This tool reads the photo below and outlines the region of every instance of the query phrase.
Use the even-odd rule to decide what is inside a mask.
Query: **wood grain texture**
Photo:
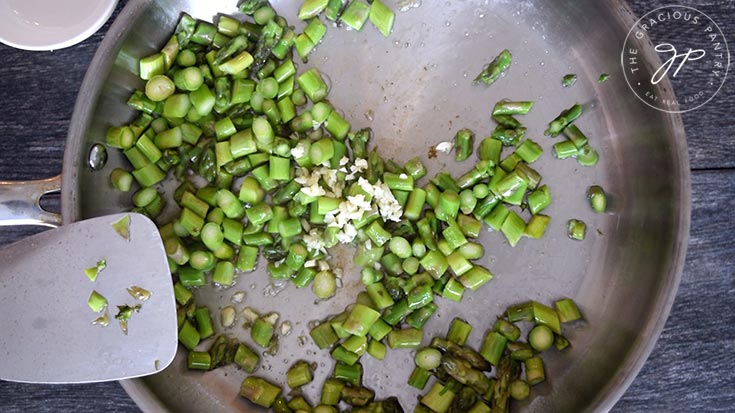
[[[55,386],[0,382],[0,411],[7,413],[93,413],[105,412],[114,413],[139,413],[140,411],[135,404],[127,395],[121,386],[116,382],[80,385],[59,385]]]
[[[61,171],[64,144],[76,96],[87,67],[102,37],[100,32],[79,45],[53,52],[34,52],[14,50],[2,45],[0,49],[0,58],[3,63],[0,76],[0,89],[2,93],[2,113],[0,117],[0,130],[3,136],[0,157],[0,177],[9,180],[32,179],[51,176]]]
[[[735,168],[735,142],[731,118],[735,110],[735,86],[730,79],[717,96],[705,108],[684,114],[692,169],[717,169],[694,172],[692,178],[693,203],[691,236],[684,274],[670,318],[651,356],[613,412],[643,412],[732,411],[735,404],[735,328],[729,315],[735,305],[735,223],[731,211],[735,210]],[[58,51],[39,53],[20,51],[0,45],[0,86],[3,109],[0,114],[0,179],[32,179],[50,176],[60,172],[64,142],[77,92],[87,67],[109,24],[82,44]],[[132,412],[140,411],[117,383],[49,386],[0,382],[0,412],[57,412],[61,413]],[[698,8],[712,16],[728,36],[735,32],[735,2],[692,0],[679,3]],[[0,229],[0,245],[36,231],[29,229],[4,229]],[[638,15],[670,2],[666,1],[633,0],[632,7]]]

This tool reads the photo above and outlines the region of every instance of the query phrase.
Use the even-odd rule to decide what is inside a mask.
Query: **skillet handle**
[[[31,181],[0,181],[0,226],[33,225],[51,227],[57,227],[61,225],[61,215],[44,210],[40,204],[41,197],[46,194],[61,191],[61,176],[59,175],[51,178]]]

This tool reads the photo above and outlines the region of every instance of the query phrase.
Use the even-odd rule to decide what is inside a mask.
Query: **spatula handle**
[[[0,181],[0,226],[34,225],[52,227],[58,227],[62,223],[60,214],[49,212],[43,209],[40,204],[40,199],[46,194],[60,191],[61,185],[61,175],[52,178],[30,181]]]

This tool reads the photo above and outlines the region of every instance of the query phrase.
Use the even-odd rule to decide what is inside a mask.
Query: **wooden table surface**
[[[735,98],[734,77],[732,73],[719,94],[703,108],[683,114],[688,142],[692,175],[692,223],[685,270],[671,314],[653,352],[638,376],[613,410],[617,412],[638,412],[735,411],[735,281],[735,143]],[[61,170],[64,143],[76,95],[89,63],[110,22],[80,45],[53,52],[27,52],[0,45],[0,160],[0,178],[7,180],[37,179],[54,175]],[[61,413],[140,412],[117,382],[99,384],[47,386],[0,382],[0,412],[57,412]],[[681,0],[680,4],[696,7],[716,20],[732,45],[735,26],[735,1]],[[27,228],[3,228],[0,232],[0,245],[37,231]],[[636,0],[630,3],[638,16],[670,2],[662,0],[652,1]],[[115,13],[122,8],[122,0]],[[676,90],[684,95],[686,90]]]

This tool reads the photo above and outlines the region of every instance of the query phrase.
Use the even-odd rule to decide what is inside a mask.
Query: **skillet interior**
[[[479,137],[488,135],[494,126],[488,117],[493,103],[503,98],[535,101],[534,109],[521,120],[528,126],[527,136],[542,144],[546,153],[536,166],[555,199],[548,211],[553,223],[541,241],[524,240],[517,248],[509,248],[498,233],[483,233],[487,253],[483,261],[497,276],[493,281],[455,306],[442,299],[439,313],[426,327],[425,339],[444,332],[454,315],[470,320],[475,327],[469,343],[479,343],[491,318],[511,303],[534,298],[547,303],[566,295],[579,302],[588,323],[569,332],[574,347],[564,355],[550,354],[546,358],[549,381],[534,388],[533,396],[524,405],[524,411],[595,411],[609,409],[628,386],[650,352],[671,308],[682,268],[689,222],[689,177],[685,140],[680,118],[650,109],[636,99],[625,83],[619,64],[620,47],[634,18],[621,2],[478,1],[426,3],[398,14],[394,34],[386,40],[368,26],[360,33],[331,29],[309,63],[329,74],[332,84],[331,101],[346,114],[354,127],[372,126],[381,154],[401,162],[420,154],[432,172],[463,173],[471,164],[457,164],[447,155],[428,161],[427,148],[466,126],[476,131]],[[111,153],[106,172],[91,172],[84,161],[91,145],[103,141],[106,127],[130,120],[133,114],[124,103],[132,90],[144,84],[135,76],[137,59],[158,50],[171,33],[181,10],[208,21],[219,12],[235,12],[235,1],[131,0],[110,30],[90,68],[77,101],[65,153],[62,199],[65,222],[122,210],[131,204],[127,196],[114,192],[107,183],[109,170],[124,163],[119,153]],[[345,286],[335,299],[314,306],[313,296],[290,287],[274,297],[264,297],[265,271],[242,276],[235,289],[247,291],[246,303],[261,311],[278,311],[295,325],[291,335],[282,339],[278,357],[265,357],[260,374],[282,382],[288,365],[300,358],[318,361],[316,385],[331,372],[331,362],[309,342],[299,347],[298,337],[307,334],[308,322],[340,311],[357,295],[359,280],[348,250],[335,254],[335,261],[345,267]],[[187,372],[181,356],[167,370],[157,376],[122,383],[145,411],[252,411],[252,407],[235,395],[244,374],[229,367],[202,374]],[[578,122],[602,155],[596,168],[581,168],[572,160],[553,160],[549,151],[555,141],[542,135],[547,122],[575,102],[584,103],[586,112]],[[416,393],[404,384],[411,369],[409,350],[392,351],[383,364],[365,360],[365,383],[380,395],[399,393],[406,407],[413,405]],[[470,81],[485,63],[505,47],[514,53],[514,64],[506,77],[489,88],[474,86]],[[611,194],[610,213],[597,216],[590,211],[584,198],[587,186],[600,184]],[[196,296],[215,313],[228,303],[232,291],[202,290]],[[565,238],[565,222],[571,218],[583,219],[591,230],[582,244]],[[272,1],[276,9],[294,24],[297,2]],[[577,73],[579,79],[573,88],[561,89],[560,80],[565,73]],[[595,82],[602,71],[613,75],[606,84]],[[643,54],[650,67],[656,58],[648,50]],[[246,341],[247,331],[230,331]],[[363,115],[372,109],[372,122]]]

